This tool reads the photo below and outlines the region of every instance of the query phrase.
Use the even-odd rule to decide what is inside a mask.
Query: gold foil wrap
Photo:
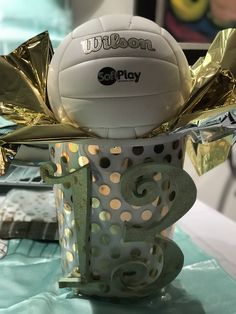
[[[18,145],[7,144],[4,146],[0,147],[0,176],[5,175],[9,165],[11,161],[17,153]]]
[[[203,144],[199,143],[194,143],[190,137],[187,141],[186,148],[189,156],[192,162],[193,163],[198,174],[201,175],[205,173],[214,168],[223,162],[224,162],[230,151],[232,144],[232,134],[221,139],[208,143]]]
[[[202,174],[216,166],[227,158],[230,149],[235,141],[236,119],[236,99],[235,88],[236,66],[236,29],[229,29],[220,32],[210,47],[205,57],[198,60],[191,69],[193,85],[192,92],[183,109],[176,118],[163,124],[143,137],[153,137],[162,134],[177,134],[181,137],[188,137],[187,150],[198,173]],[[48,68],[52,55],[52,48],[47,31],[29,40],[8,55],[0,57],[0,116],[9,121],[15,123],[15,127],[9,126],[8,131],[0,125],[0,145],[2,146],[0,154],[0,163],[2,171],[16,153],[17,145],[11,150],[12,144],[61,142],[74,139],[93,137],[96,136],[69,122],[59,123],[52,112],[47,97],[46,85]]]
[[[181,113],[177,118],[164,124],[160,127],[152,131],[148,136],[156,136],[164,132],[170,134],[180,134],[189,137],[187,148],[186,148],[189,155],[195,168],[199,174],[203,174],[227,159],[230,149],[234,143],[236,138],[236,96],[235,92],[236,74],[236,29],[229,29],[219,32],[204,58],[200,58],[191,69],[192,74],[193,86],[192,92]]]
[[[59,124],[51,110],[46,91],[48,69],[53,53],[51,42],[48,33],[44,32],[25,42],[8,55],[0,57],[0,116],[6,120],[15,124],[15,127],[10,126],[0,125],[0,175],[5,174],[7,166],[13,159],[17,152],[19,145],[15,144],[32,143],[47,143],[51,141],[62,141],[80,137],[86,137],[93,136],[80,129],[68,124]]]
[[[46,88],[47,80],[48,66],[51,60],[53,51],[52,48],[48,33],[45,32],[38,35],[24,43],[9,54],[0,58],[0,78],[1,82],[0,87],[0,101],[5,104],[5,108],[9,105],[13,108],[12,115],[14,116],[18,113],[15,111],[16,107],[28,109],[36,114],[41,112],[49,116],[53,117],[48,102]],[[1,110],[1,114],[4,115]]]

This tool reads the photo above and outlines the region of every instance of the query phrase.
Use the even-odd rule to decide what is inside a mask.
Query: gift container
[[[183,264],[183,254],[176,244],[172,241],[173,225],[191,206],[195,199],[195,187],[190,177],[182,169],[183,164],[184,140],[177,138],[165,136],[160,136],[154,139],[125,140],[95,139],[79,140],[71,142],[57,143],[50,146],[51,165],[46,165],[42,173],[45,180],[55,184],[54,186],[59,229],[59,238],[61,249],[63,271],[66,276],[60,280],[60,287],[71,287],[83,294],[111,297],[124,297],[145,296],[155,292],[173,280],[180,271]]]

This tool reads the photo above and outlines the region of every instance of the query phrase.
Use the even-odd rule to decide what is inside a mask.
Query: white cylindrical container
[[[92,292],[87,291],[80,288],[81,292],[103,296],[120,296],[124,297],[136,295],[135,288],[149,286],[161,276],[164,264],[163,253],[154,242],[141,241],[124,242],[124,227],[127,222],[141,229],[143,224],[151,224],[162,219],[168,212],[176,197],[175,182],[171,182],[163,173],[154,172],[152,180],[160,186],[159,193],[151,203],[140,206],[132,205],[125,200],[121,192],[121,179],[124,173],[133,166],[142,165],[151,162],[162,165],[170,165],[181,169],[183,165],[183,150],[184,141],[166,136],[160,136],[159,139],[119,140],[94,139],[55,144],[50,147],[51,160],[56,164],[56,176],[63,176],[62,169],[66,165],[66,173],[72,173],[77,169],[89,164],[91,171],[92,188],[90,197],[91,213],[89,224],[89,267],[90,279],[95,282],[101,282],[106,283],[106,289],[92,288]],[[78,233],[76,229],[73,199],[70,186],[60,184],[55,186],[55,193],[59,227],[60,242],[62,255],[62,266],[66,276],[71,278],[79,276]],[[113,283],[117,272],[122,272],[123,284],[131,285],[134,292],[128,293]],[[169,225],[160,235],[171,238],[173,228]],[[60,164],[63,159],[64,165]]]

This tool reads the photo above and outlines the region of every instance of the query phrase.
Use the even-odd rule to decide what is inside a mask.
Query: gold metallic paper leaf
[[[191,68],[192,73],[193,87],[191,94],[179,116],[174,119],[163,124],[160,128],[156,128],[149,136],[153,136],[160,134],[164,131],[169,133],[173,132],[177,133],[179,127],[183,127],[187,134],[191,131],[192,126],[197,124],[192,123],[192,116],[196,122],[197,117],[199,117],[204,113],[205,121],[208,116],[209,121],[217,115],[221,113],[225,114],[225,113],[229,104],[228,98],[234,98],[236,70],[236,29],[229,29],[219,32],[209,49],[205,57],[198,60]],[[201,119],[199,118],[198,129],[201,125]],[[219,108],[217,112],[210,111],[210,110]]]
[[[14,157],[16,154],[18,149],[18,145],[6,144],[5,147],[0,147],[0,176],[5,175],[7,171],[9,165],[11,161]]]
[[[227,159],[229,151],[236,139],[236,96],[235,92],[236,76],[236,29],[229,29],[219,32],[204,58],[200,58],[191,69],[193,81],[193,90],[180,115],[173,120],[165,123],[160,127],[152,131],[148,136],[156,136],[163,133],[174,134],[178,134],[182,136],[189,136],[192,143],[187,145],[187,150],[198,174],[203,174]],[[224,150],[222,145],[221,138],[224,142]],[[209,149],[208,153],[205,152]]]
[[[217,140],[213,142],[203,144],[197,143],[193,143],[190,137],[187,142],[187,147],[186,145],[187,152],[198,174],[201,175],[205,173],[219,165],[224,162],[227,158],[229,154],[232,144],[232,134],[221,139]]]
[[[15,155],[20,144],[27,143],[25,144],[55,142],[59,140],[64,141],[80,137],[92,137],[86,131],[72,126],[68,124],[59,124],[51,111],[47,96],[47,89],[46,91],[48,69],[53,53],[51,42],[48,33],[44,32],[30,39],[21,45],[8,55],[0,57],[0,114],[3,118],[16,124],[16,128],[9,128],[9,132],[1,135],[0,140],[1,144],[0,157],[0,175],[5,174],[7,168]],[[14,143],[19,145],[11,145]]]
[[[30,125],[46,123],[56,123],[49,108],[49,104],[47,98],[46,88],[48,67],[53,52],[48,33],[44,32],[25,42],[8,55],[0,57],[0,115],[6,119],[17,124],[17,126],[26,125]],[[0,155],[0,171],[1,175],[5,174],[7,167],[16,154],[18,146],[5,143],[1,148]],[[14,133],[14,127],[8,131]]]
[[[69,140],[81,138],[88,138],[92,136],[81,129],[73,127],[73,126],[61,124],[55,124],[47,125],[43,125],[39,125],[27,126],[20,128],[13,132],[9,133],[5,135],[0,138],[0,146],[1,142],[5,144],[7,143],[22,144],[29,144],[61,142],[69,141]]]
[[[0,104],[0,112],[2,116],[3,117],[7,120],[9,120],[13,122],[19,126],[24,126],[24,125],[28,126],[33,125],[44,125],[56,123],[55,119],[54,119],[43,112],[37,112],[33,111],[30,109],[16,105],[1,103]]]
[[[10,54],[0,58],[0,101],[4,103],[5,105],[10,104],[18,106],[22,108],[27,108],[35,112],[43,112],[48,115],[52,116],[47,98],[46,87],[48,68],[53,52],[48,33],[44,32],[27,41],[17,48]]]

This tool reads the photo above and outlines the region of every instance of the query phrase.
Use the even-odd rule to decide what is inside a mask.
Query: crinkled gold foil
[[[179,134],[183,136],[190,136],[193,145],[187,145],[187,150],[194,166],[199,174],[203,174],[228,158],[229,148],[222,150],[222,142],[220,139],[228,137],[225,146],[232,147],[236,139],[236,95],[235,91],[236,79],[236,29],[228,29],[219,32],[204,58],[200,58],[191,69],[193,82],[193,87],[192,92],[181,113],[176,119],[166,122],[160,127],[152,131],[148,136],[156,136],[165,132],[169,134]],[[209,149],[210,153],[205,152]]]
[[[186,149],[189,156],[198,174],[198,175],[202,175],[220,164],[225,161],[225,156],[229,156],[228,155],[232,146],[232,134],[221,139],[217,140],[213,142],[203,144],[199,143],[195,143],[189,138],[186,145]]]
[[[10,121],[13,122],[18,125],[24,125],[28,126],[33,125],[40,125],[51,124],[56,123],[55,119],[54,119],[43,112],[36,112],[24,107],[19,106],[10,104],[0,103],[0,110],[1,116]]]
[[[9,144],[8,146],[8,144],[5,146],[0,147],[0,176],[5,175],[12,159],[13,159],[16,154],[19,147],[19,145],[15,145]]]
[[[70,125],[58,124],[54,124],[50,125],[41,125],[27,126],[20,128],[13,132],[9,132],[9,133],[5,135],[0,137],[0,145],[9,143],[18,144],[35,144],[39,143],[42,144],[57,142],[62,142],[80,138],[90,138],[96,136],[91,133],[87,133],[82,129],[74,127]]]
[[[5,127],[0,125],[0,143],[1,147],[0,156],[0,175],[4,174],[7,167],[16,154],[18,145],[12,145],[12,143],[20,144],[38,142],[62,141],[80,137],[92,137],[86,131],[72,126],[68,124],[59,124],[51,110],[46,91],[48,69],[53,53],[51,42],[48,33],[44,32],[28,40],[8,55],[0,57],[0,116],[9,121],[15,123],[16,127],[10,127],[7,132]]]
[[[11,53],[0,58],[0,101],[4,103],[6,107],[8,104],[20,107],[21,108],[27,108],[36,113],[43,112],[49,116],[54,116],[49,108],[49,103],[47,97],[46,88],[47,80],[48,66],[51,60],[53,52],[48,33],[44,32],[27,41],[17,48]]]
[[[16,123],[17,127],[23,125],[29,125],[45,123],[55,121],[49,107],[46,91],[46,83],[48,67],[53,52],[48,33],[45,32],[38,35],[24,43],[7,56],[0,57],[0,115],[4,118],[12,122]],[[7,167],[16,154],[18,146],[5,143],[2,139],[2,146],[0,150],[0,175],[5,174]],[[14,128],[10,128],[9,131],[14,133]]]
[[[177,133],[184,135],[182,136],[193,133],[195,138],[197,133],[206,128],[208,129],[217,127],[221,128],[222,126],[219,119],[224,120],[227,114],[232,111],[232,115],[236,115],[234,111],[236,102],[234,93],[235,81],[231,73],[223,70],[216,73],[198,89],[192,93],[183,110],[179,116],[172,120],[165,123],[151,132],[146,136],[151,137],[166,133],[170,133],[168,134]],[[225,127],[231,127],[232,122],[228,124],[225,124]]]
[[[192,129],[190,133],[192,140],[192,145],[187,144],[187,151],[196,170],[201,175],[212,169],[227,159],[231,148],[235,142],[236,138],[236,96],[235,92],[236,74],[236,29],[228,29],[220,32],[215,39],[208,51],[206,57],[195,64],[192,69],[192,73],[195,74],[192,104],[186,108],[187,114],[179,119],[177,127],[182,125],[182,129],[191,125]],[[205,87],[206,90],[202,97],[199,97],[199,102],[194,96]]]

